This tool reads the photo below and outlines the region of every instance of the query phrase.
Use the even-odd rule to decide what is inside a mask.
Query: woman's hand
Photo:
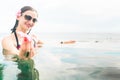
[[[32,34],[32,37],[35,42],[35,47],[37,48],[41,48],[43,46],[43,42],[40,40],[39,40],[37,36]]]
[[[29,36],[25,36],[24,38],[23,36],[23,41],[20,48],[20,55],[19,53],[20,58],[25,59],[27,59],[33,57],[35,52],[34,49],[32,42],[32,40]]]
[[[36,44],[37,48],[38,48],[42,47],[43,43],[43,41],[42,43],[39,39]]]

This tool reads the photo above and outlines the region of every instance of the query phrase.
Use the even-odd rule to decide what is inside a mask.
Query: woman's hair
[[[31,11],[35,11],[37,14],[37,11],[30,6],[25,6],[20,9],[20,13],[19,13],[21,17],[23,13],[29,10]],[[16,21],[14,27],[11,29],[12,33],[15,32],[16,28],[18,25],[19,22],[16,18]],[[31,30],[27,33],[29,34]]]

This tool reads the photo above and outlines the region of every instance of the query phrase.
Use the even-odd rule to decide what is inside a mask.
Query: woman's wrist
[[[26,59],[30,58],[30,51],[27,51],[21,50],[19,54],[20,59]]]
[[[24,54],[25,57],[28,58],[30,54],[30,51],[26,51]]]

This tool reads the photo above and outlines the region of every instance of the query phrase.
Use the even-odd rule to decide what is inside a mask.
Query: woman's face
[[[37,20],[37,13],[35,11],[31,11],[29,10],[27,11],[21,14],[23,15],[18,18],[19,22],[18,27],[19,27],[24,30],[26,31],[32,28],[35,24]]]

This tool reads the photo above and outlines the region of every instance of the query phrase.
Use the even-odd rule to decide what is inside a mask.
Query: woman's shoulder
[[[2,39],[2,40],[6,40],[7,38],[7,40],[11,39],[12,35],[12,34],[8,35],[5,35]]]
[[[6,41],[11,42],[12,38],[12,34],[8,35],[7,35],[2,38],[2,43],[4,42],[8,42]]]

